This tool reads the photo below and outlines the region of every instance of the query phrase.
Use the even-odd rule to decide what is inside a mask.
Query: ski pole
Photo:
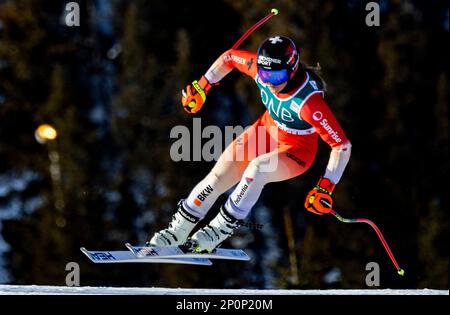
[[[239,40],[232,46],[232,49],[236,49],[253,31],[268,20],[273,16],[278,14],[278,10],[274,8],[272,10],[271,8],[271,13],[268,14],[255,24],[243,34]]]
[[[335,211],[331,209],[330,213],[340,221],[344,223],[366,223],[368,224],[374,229],[382,243],[385,249],[394,265],[397,270],[398,274],[402,276],[404,275],[404,269],[400,268],[393,254],[383,236],[381,232],[378,228],[375,223],[374,223],[370,220],[363,218],[350,218],[352,219],[345,218],[340,215]]]

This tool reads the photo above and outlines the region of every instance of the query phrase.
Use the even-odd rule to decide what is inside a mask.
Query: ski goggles
[[[270,83],[274,85],[279,85],[285,82],[289,79],[289,74],[287,69],[277,70],[267,70],[262,68],[258,68],[258,74],[263,83]]]

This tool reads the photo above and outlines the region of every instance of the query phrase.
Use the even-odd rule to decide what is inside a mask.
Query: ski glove
[[[333,201],[331,196],[333,190],[335,186],[329,179],[321,177],[318,183],[308,194],[305,201],[305,208],[309,211],[313,213],[318,215],[322,215],[328,213],[332,210]]]
[[[196,80],[191,83],[193,84],[186,86],[186,91],[182,89],[182,104],[184,109],[189,113],[194,114],[198,112],[202,107],[206,99],[206,96],[212,86],[208,81],[205,76],[202,76],[200,80]]]

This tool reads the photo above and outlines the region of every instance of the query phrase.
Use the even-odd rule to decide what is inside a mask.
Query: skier
[[[340,179],[349,160],[351,152],[351,144],[323,98],[326,87],[316,68],[306,66],[300,59],[300,52],[292,40],[284,36],[273,36],[263,41],[258,49],[257,54],[241,50],[228,50],[220,56],[200,79],[187,86],[182,92],[182,106],[188,112],[195,115],[202,107],[208,93],[212,87],[218,85],[220,80],[235,68],[253,78],[261,93],[261,100],[267,109],[249,129],[244,132],[226,148],[208,175],[196,185],[186,199],[180,200],[177,210],[167,228],[155,233],[147,244],[151,246],[167,246],[182,245],[189,239],[196,252],[211,252],[233,233],[253,207],[267,183],[287,180],[303,174],[313,163],[317,149],[319,135],[331,148],[330,158],[324,174],[313,189],[306,196],[305,207],[308,211],[320,215],[330,212],[333,203],[332,196],[333,189]],[[268,150],[246,150],[242,162],[225,158],[238,155],[251,141],[259,136],[261,126],[277,128],[276,147]],[[197,224],[206,214],[220,195],[236,184],[238,183],[217,215],[211,222],[188,238]],[[271,158],[276,158],[276,167],[270,171],[264,170],[264,163]],[[267,137],[272,137],[271,133],[267,132]]]

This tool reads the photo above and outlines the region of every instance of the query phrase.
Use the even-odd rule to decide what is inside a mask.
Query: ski
[[[92,262],[97,263],[164,263],[181,264],[200,265],[204,265],[208,266],[213,265],[211,261],[203,257],[197,257],[193,258],[185,257],[178,258],[178,257],[165,259],[150,257],[139,258],[131,252],[127,250],[123,251],[90,251],[83,247],[79,248]]]
[[[153,247],[133,246],[127,242],[125,245],[134,255],[140,259],[145,259],[150,257],[154,259],[177,258],[194,258],[217,259],[231,260],[244,261],[249,261],[250,257],[242,250],[238,249],[229,249],[219,248],[215,249],[212,253],[201,253],[191,252],[184,250],[182,246],[157,247]]]

